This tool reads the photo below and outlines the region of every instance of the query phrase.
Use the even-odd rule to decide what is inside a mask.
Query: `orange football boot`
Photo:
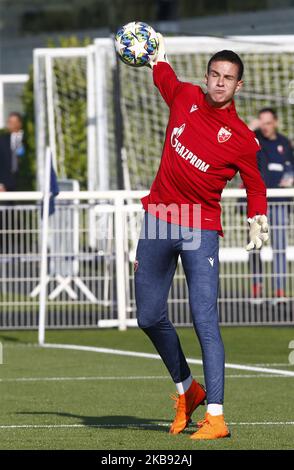
[[[199,429],[189,437],[192,439],[215,439],[219,438],[230,437],[230,433],[228,428],[224,420],[224,415],[212,416],[207,412],[204,419],[198,422],[197,425]]]
[[[206,393],[204,387],[193,379],[192,383],[188,390],[183,394],[172,395],[171,398],[176,401],[174,408],[176,409],[176,415],[174,420],[170,428],[169,432],[173,434],[177,434],[181,432],[185,429],[189,422],[192,414],[199,405],[205,405]]]

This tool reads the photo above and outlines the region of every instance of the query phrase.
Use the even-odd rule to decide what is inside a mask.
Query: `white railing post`
[[[35,133],[36,150],[37,170],[37,187],[39,191],[42,189],[44,178],[45,164],[44,157],[46,153],[46,142],[47,138],[46,133],[46,126],[45,122],[47,121],[46,114],[46,100],[45,95],[46,89],[44,81],[46,75],[45,67],[41,63],[38,53],[34,51],[33,59],[34,87],[34,91]]]
[[[96,148],[96,110],[95,101],[96,97],[95,92],[95,47],[92,45],[87,47],[87,156],[88,190],[92,191],[97,189],[97,172],[96,165],[97,167]]]
[[[39,344],[43,345],[45,341],[45,326],[46,308],[47,286],[47,251],[48,239],[49,217],[50,182],[51,162],[51,150],[47,146],[46,152],[45,167],[44,182],[44,186],[43,190],[44,192],[43,203],[42,226],[42,237],[41,256],[40,279],[39,315],[38,338]]]
[[[49,137],[49,143],[53,161],[52,164],[57,172],[57,163],[56,140],[56,131],[55,127],[54,106],[54,101],[53,78],[53,62],[51,56],[47,55],[45,61],[46,80],[47,104],[47,113]]]
[[[120,331],[126,330],[126,286],[124,256],[125,258],[124,249],[124,225],[123,202],[123,198],[118,196],[115,200],[115,236],[116,258],[116,282],[117,300],[118,322],[118,327]]]
[[[95,75],[95,46],[91,45],[87,47],[88,54],[87,55],[87,162],[88,184],[88,190],[93,191],[98,188],[98,175],[97,166],[98,158],[96,158],[97,151],[96,138],[96,110]],[[89,210],[89,246],[93,249],[97,246],[96,233],[96,217],[94,205]]]
[[[98,190],[104,190],[109,188],[109,171],[108,138],[108,122],[107,90],[107,81],[106,77],[107,57],[107,52],[105,48],[100,48],[96,47],[95,62],[95,71],[96,75],[95,77],[96,99],[96,127],[97,165]]]
[[[0,79],[0,129],[2,129],[3,128],[5,124],[4,109],[4,85],[3,80]]]

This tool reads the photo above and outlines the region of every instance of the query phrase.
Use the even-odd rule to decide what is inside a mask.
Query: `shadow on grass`
[[[18,337],[8,336],[4,334],[0,334],[0,342],[7,342],[20,343],[24,343],[25,345],[25,342],[19,338]]]
[[[117,415],[101,416],[97,417],[93,416],[85,416],[63,412],[48,412],[44,411],[34,412],[27,412],[18,412],[15,414],[39,416],[49,416],[47,415],[69,418],[73,419],[73,422],[69,421],[64,424],[73,425],[80,424],[86,427],[89,427],[105,429],[124,429],[151,430],[164,433],[168,433],[171,422],[171,420],[145,418],[141,418],[134,416]],[[52,423],[52,427],[61,423]],[[76,422],[78,418],[81,422]],[[186,433],[188,428],[183,432]]]

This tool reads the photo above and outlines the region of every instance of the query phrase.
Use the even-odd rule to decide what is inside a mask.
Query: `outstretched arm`
[[[266,214],[267,210],[266,187],[264,182],[259,171],[257,164],[256,152],[250,152],[250,153],[243,155],[237,160],[236,165],[240,173],[240,175],[247,193],[247,214],[248,218],[252,218],[256,215],[262,214]]]
[[[159,90],[163,98],[166,102],[169,107],[172,103],[175,96],[178,92],[184,85],[184,82],[179,81],[176,75],[172,68],[168,62],[166,55],[164,42],[163,37],[160,33],[157,33],[159,44],[158,53],[154,60],[149,63],[150,66],[153,70],[153,79],[154,83]]]
[[[268,226],[266,214],[267,214],[267,210],[266,187],[258,169],[255,151],[252,151],[247,154],[240,157],[236,164],[245,187],[247,195],[247,214],[249,225],[249,244],[245,247],[249,251],[254,248],[261,249],[262,244],[268,240]]]

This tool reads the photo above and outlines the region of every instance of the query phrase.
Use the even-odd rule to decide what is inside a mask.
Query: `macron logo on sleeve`
[[[193,104],[190,110],[190,114],[191,113],[195,111],[198,110],[198,106],[195,104]]]

